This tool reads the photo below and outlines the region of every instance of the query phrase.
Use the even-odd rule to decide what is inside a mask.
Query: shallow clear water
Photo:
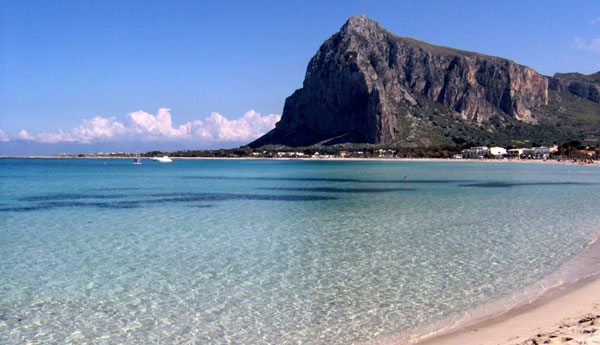
[[[1,159],[0,170],[0,344],[132,343],[193,344],[352,344],[399,339],[511,305],[563,279],[572,279],[593,267],[600,269],[600,262],[577,260],[579,254],[600,234],[600,171],[599,167],[538,164],[485,164],[458,162],[378,162],[223,160],[177,160],[167,165],[144,160],[142,165],[133,165],[131,160]]]

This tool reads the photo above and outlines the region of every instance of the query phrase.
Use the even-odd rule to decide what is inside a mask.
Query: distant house
[[[463,158],[479,158],[477,159],[483,158],[489,155],[496,157],[503,157],[507,155],[507,149],[500,147],[491,147],[491,148],[484,146],[479,147],[471,147],[473,148],[463,150],[462,155]]]
[[[532,148],[515,148],[517,149],[512,149],[508,150],[508,156],[512,158],[533,158],[535,154],[535,150]]]
[[[508,150],[508,156],[514,158],[535,158],[540,159],[542,158],[547,159],[550,155],[550,154],[558,151],[557,146],[553,147],[547,147],[541,146],[543,147],[524,148],[520,148],[512,149]]]
[[[304,153],[300,152],[277,152],[278,157],[304,157],[305,155]]]
[[[390,149],[380,149],[378,150],[379,154],[378,157],[381,158],[393,158],[395,151]]]
[[[516,148],[514,149],[509,149],[508,152],[508,157],[513,158],[520,158],[522,154],[522,149]]]
[[[503,157],[507,155],[507,151],[505,148],[499,147],[491,147],[490,150],[490,154],[496,157]]]
[[[319,152],[315,152],[312,156],[312,158],[321,158],[325,159],[330,158],[334,158],[334,156],[333,155],[325,154],[320,154]]]
[[[533,152],[535,156],[549,156],[550,152],[550,148],[548,147],[535,147],[533,148],[534,152]]]
[[[480,147],[471,147],[473,148],[463,150],[462,154],[463,158],[481,158],[485,157],[489,152],[490,154],[490,149],[487,147],[484,146]]]

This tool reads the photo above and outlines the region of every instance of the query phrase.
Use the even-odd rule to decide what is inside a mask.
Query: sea
[[[129,159],[0,159],[0,344],[379,344],[414,341],[417,336],[450,328],[499,313],[532,300],[551,289],[600,272],[600,166],[466,162],[286,160],[173,160],[172,164],[144,160],[137,166]]]

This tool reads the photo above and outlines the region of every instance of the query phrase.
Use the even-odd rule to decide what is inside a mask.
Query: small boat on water
[[[136,152],[136,155],[134,159],[134,163],[132,163],[138,165],[141,164],[141,157],[139,152]]]
[[[159,162],[164,163],[172,162],[172,158],[171,160],[167,155],[160,157],[152,157],[151,159]]]

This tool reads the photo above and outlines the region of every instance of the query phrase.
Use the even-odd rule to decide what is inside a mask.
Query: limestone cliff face
[[[432,45],[415,39],[395,36],[387,31],[377,22],[360,15],[349,18],[340,31],[324,42],[308,65],[303,86],[286,99],[281,120],[271,132],[251,143],[254,147],[270,144],[282,144],[290,146],[303,146],[321,143],[355,142],[383,144],[401,141],[415,135],[415,129],[424,123],[418,119],[434,111],[468,126],[479,126],[494,118],[501,123],[537,124],[536,109],[549,103],[549,79],[529,68],[506,59]]]
[[[568,92],[575,95],[589,100],[596,103],[600,103],[600,72],[586,76],[578,73],[557,73],[551,78],[549,78],[549,88],[558,92]]]

